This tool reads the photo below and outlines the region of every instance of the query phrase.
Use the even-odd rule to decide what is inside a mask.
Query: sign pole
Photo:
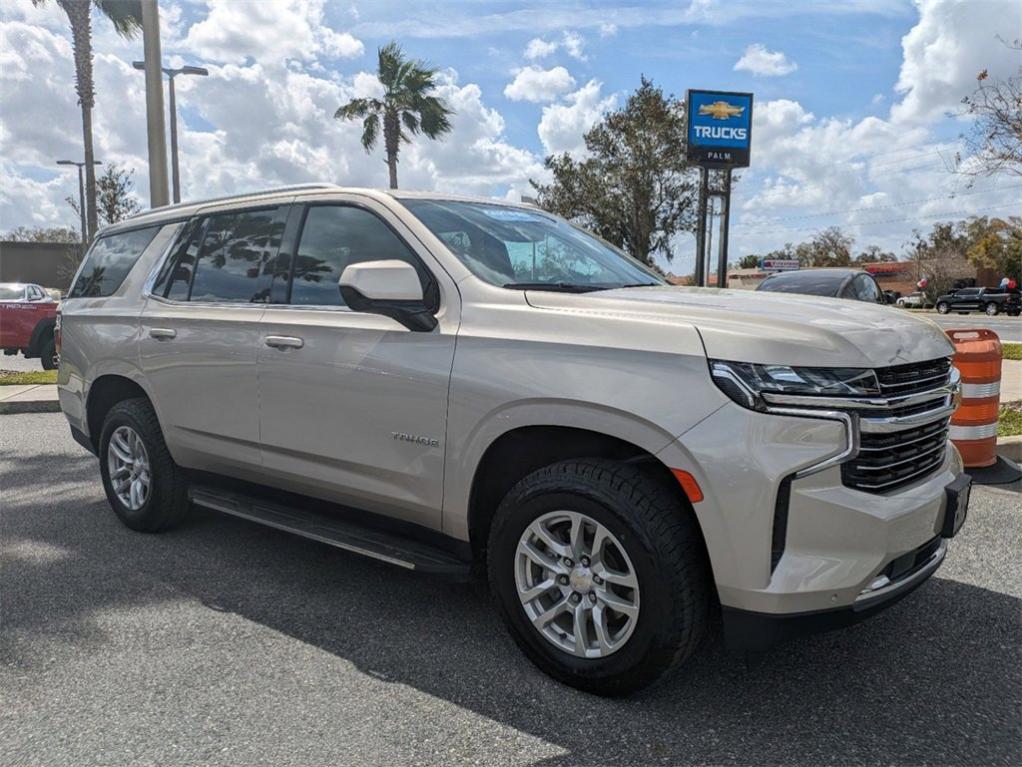
[[[696,286],[705,286],[705,247],[707,223],[708,171],[707,167],[700,167],[700,181],[696,238],[696,253],[694,278]]]
[[[720,240],[720,250],[718,260],[717,285],[719,289],[727,287],[728,248],[729,242],[729,225],[731,201],[731,189],[732,171],[729,167],[725,172],[724,187],[722,198],[723,210]]]

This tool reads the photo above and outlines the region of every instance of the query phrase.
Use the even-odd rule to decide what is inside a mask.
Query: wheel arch
[[[103,422],[110,409],[117,403],[124,400],[140,397],[145,398],[152,404],[152,399],[147,391],[139,382],[128,376],[118,373],[107,373],[96,378],[89,387],[86,403],[85,415],[88,428],[88,438],[93,446],[98,450],[98,444]]]
[[[529,474],[543,467],[565,460],[603,458],[639,465],[647,471],[652,481],[664,484],[680,501],[699,527],[698,519],[686,494],[667,466],[657,457],[654,450],[610,433],[574,426],[550,424],[519,425],[502,433],[491,441],[481,456],[473,472],[468,497],[466,518],[468,538],[476,560],[483,561],[493,516],[502,499],[515,484]]]
[[[43,346],[48,338],[53,335],[55,329],[56,317],[44,317],[38,321],[33,329],[28,346],[25,353],[26,358],[39,356]]]

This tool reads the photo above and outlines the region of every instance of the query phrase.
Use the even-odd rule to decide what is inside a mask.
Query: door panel
[[[264,470],[285,488],[383,513],[434,528],[440,527],[448,387],[456,337],[442,325],[431,333],[411,332],[392,319],[340,309],[309,309],[270,306],[263,317],[258,357]],[[301,345],[266,345],[265,337],[299,338]]]
[[[139,349],[141,366],[152,388],[156,406],[169,448],[178,462],[188,467],[243,476],[260,465],[257,367],[257,349],[262,342],[260,323],[265,307],[257,305],[221,306],[197,303],[179,304],[149,298],[141,316]]]

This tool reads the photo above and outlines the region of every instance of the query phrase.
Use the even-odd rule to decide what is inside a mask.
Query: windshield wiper
[[[569,283],[565,282],[512,282],[503,284],[502,287],[510,289],[584,293],[607,289],[606,287],[597,285]]]
[[[628,288],[647,287],[662,286],[662,283],[648,282],[644,282],[642,283],[637,283],[621,285],[620,288]]]

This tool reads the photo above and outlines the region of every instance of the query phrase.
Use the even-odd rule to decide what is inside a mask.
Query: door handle
[[[294,348],[297,349],[304,347],[304,343],[303,339],[297,337],[283,336],[266,336],[264,339],[265,344],[270,347],[280,349]]]
[[[149,337],[158,340],[170,340],[176,337],[176,330],[168,328],[151,328],[149,331]]]

